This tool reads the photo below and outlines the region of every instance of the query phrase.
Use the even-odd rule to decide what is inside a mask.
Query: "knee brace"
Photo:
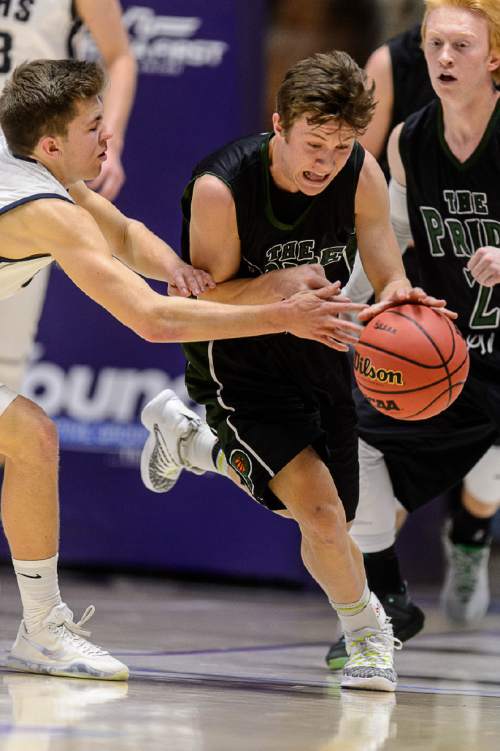
[[[397,502],[383,455],[379,450],[359,439],[360,488],[360,498],[355,518],[350,530],[351,535],[358,545],[363,553],[371,553],[384,550],[394,544],[396,533],[396,518]]]
[[[469,493],[479,502],[488,505],[500,503],[500,446],[492,446],[482,457],[464,479],[464,486]]]

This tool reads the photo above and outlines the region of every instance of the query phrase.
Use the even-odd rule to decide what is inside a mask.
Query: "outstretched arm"
[[[31,253],[47,252],[47,248],[51,248],[53,257],[79,288],[121,322],[142,337],[152,342],[169,342],[192,341],[254,336],[287,331],[299,336],[320,341],[338,349],[334,337],[338,328],[338,303],[329,300],[338,294],[338,285],[330,285],[317,292],[304,293],[270,305],[237,306],[162,296],[153,291],[142,278],[113,256],[105,237],[93,217],[82,207],[55,199],[41,199],[21,207],[22,217],[22,234]]]
[[[97,224],[113,254],[138,273],[148,278],[167,282],[183,296],[198,295],[215,286],[210,275],[183,262],[171,247],[140,222],[126,217],[110,202],[87,187],[82,181],[71,187],[70,194],[80,207],[89,212]]]
[[[320,292],[331,288],[320,265],[303,266],[292,269],[277,270],[250,278],[233,279],[239,271],[241,260],[241,249],[238,231],[235,205],[230,189],[215,176],[206,175],[199,178],[194,185],[191,207],[190,232],[190,251],[192,263],[209,271],[217,283],[217,287],[203,295],[203,299],[218,300],[223,302],[238,303],[253,305],[278,301],[298,293],[314,290]],[[347,350],[347,345],[356,342],[360,329],[357,324],[338,318],[335,336],[331,340],[330,346],[340,350]],[[337,286],[332,311],[337,307],[337,313],[355,313],[363,309],[365,305],[357,305],[340,295],[340,286]]]

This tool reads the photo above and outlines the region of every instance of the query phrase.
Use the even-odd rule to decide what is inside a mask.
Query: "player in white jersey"
[[[360,310],[365,306],[351,305],[338,295],[339,284],[325,285],[321,290],[305,292],[269,305],[237,306],[163,296],[153,291],[139,275],[166,281],[186,298],[216,287],[208,274],[183,262],[172,249],[141,224],[122,215],[111,203],[87,187],[83,181],[96,178],[105,160],[110,133],[104,129],[101,93],[105,81],[101,68],[93,62],[39,60],[16,67],[0,98],[0,248],[0,297],[15,293],[43,267],[56,260],[62,269],[82,290],[138,335],[152,342],[185,341],[276,333],[286,331],[338,348],[358,333],[360,326],[339,320],[339,312]],[[7,663],[13,669],[89,678],[126,679],[128,668],[83,638],[89,634],[81,628],[93,613],[92,605],[77,624],[61,599],[57,578],[58,520],[57,475],[57,436],[55,426],[34,403],[0,383],[0,453],[6,457],[1,510],[3,527],[10,546],[23,605],[23,620]]]
[[[109,83],[105,95],[105,112],[106,126],[114,133],[108,147],[107,158],[99,177],[89,185],[110,200],[115,199],[125,179],[121,159],[126,127],[133,100],[136,82],[136,65],[121,18],[121,10],[119,0],[22,0],[11,0],[0,4],[0,91],[14,67],[28,60],[44,58],[62,59],[74,56],[73,44],[83,22],[95,41],[109,78]],[[48,283],[49,273],[48,267],[24,290],[10,300],[0,300],[0,381],[15,391],[20,390],[36,334]]]

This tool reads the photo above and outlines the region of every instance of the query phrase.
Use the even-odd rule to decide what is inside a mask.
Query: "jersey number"
[[[4,74],[9,72],[11,67],[11,59],[9,54],[12,49],[12,39],[11,35],[5,32],[0,32],[0,73]]]
[[[498,328],[500,321],[500,309],[497,307],[489,308],[494,287],[479,286],[479,289],[474,308],[470,318],[470,325],[471,329],[494,329]]]

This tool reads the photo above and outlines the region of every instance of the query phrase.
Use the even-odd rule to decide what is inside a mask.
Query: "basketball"
[[[404,420],[422,420],[436,415],[449,407],[461,392],[469,371],[469,358],[466,343],[459,331],[447,317],[426,306],[414,304],[406,304],[386,309],[367,324],[355,348],[354,361],[355,378],[362,393],[377,410],[394,418]]]

